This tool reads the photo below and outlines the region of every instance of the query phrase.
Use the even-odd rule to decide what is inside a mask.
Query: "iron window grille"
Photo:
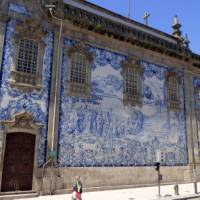
[[[77,44],[76,46],[69,48],[68,49],[68,64],[69,64],[68,68],[67,87],[67,95],[72,96],[76,96],[84,98],[89,99],[91,95],[91,63],[93,59],[93,57],[87,50],[83,44]]]
[[[125,105],[140,106],[142,106],[142,84],[143,68],[140,64],[139,60],[138,59],[134,57],[130,57],[128,60],[123,62],[123,66],[124,84],[123,100]]]
[[[37,67],[38,49],[38,43],[37,43],[32,40],[25,39],[21,39],[19,45],[19,50],[17,62],[17,70],[18,72],[22,72],[32,74],[36,74],[37,72]]]
[[[180,108],[181,103],[180,100],[180,81],[176,73],[172,73],[168,75],[167,80],[167,85],[168,101],[168,106],[170,110],[179,110]]]

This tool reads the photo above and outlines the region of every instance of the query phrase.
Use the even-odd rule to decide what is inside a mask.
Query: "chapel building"
[[[181,24],[176,16],[172,25],[173,31],[171,35],[137,22],[85,1],[79,0],[0,0],[0,188],[0,192],[21,191],[35,191],[41,194],[51,194],[71,188],[74,183],[76,174],[81,176],[85,190],[124,188],[138,185],[157,184],[157,172],[155,168],[155,163],[160,161],[162,178],[161,183],[179,183],[190,182],[199,180],[200,140],[200,55],[193,53],[189,46],[189,40],[181,35]]]

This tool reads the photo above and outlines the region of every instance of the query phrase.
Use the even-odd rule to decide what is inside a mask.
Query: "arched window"
[[[142,104],[142,82],[143,70],[140,65],[138,60],[137,59],[132,57],[133,58],[129,58],[127,62],[126,60],[123,64],[124,72],[124,103],[125,105],[129,104],[134,106],[136,105],[141,106]]]
[[[78,46],[72,47],[68,50],[68,59],[69,57],[68,68],[67,87],[67,95],[72,96],[77,96],[85,98],[90,98],[91,84],[91,70],[92,54],[88,53],[84,46],[79,44]]]
[[[180,108],[180,81],[178,76],[177,73],[173,72],[169,73],[168,73],[166,78],[167,82],[167,91],[168,105],[169,109],[174,110],[179,110]]]

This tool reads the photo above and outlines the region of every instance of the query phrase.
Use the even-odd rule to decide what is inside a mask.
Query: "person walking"
[[[80,176],[77,176],[76,178],[76,182],[74,188],[74,189],[76,192],[76,196],[77,200],[82,200],[82,183],[80,179]]]

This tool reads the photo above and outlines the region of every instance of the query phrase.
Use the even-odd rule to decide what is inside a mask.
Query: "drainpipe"
[[[41,184],[40,195],[43,191],[43,186],[44,182],[43,184],[44,178],[44,170],[48,163],[52,162],[52,158],[49,158],[44,164],[42,167],[42,183]]]
[[[54,143],[55,133],[55,125],[56,119],[57,99],[58,88],[59,70],[59,64],[60,52],[61,40],[63,28],[63,18],[59,18],[53,15],[53,9],[55,9],[55,5],[45,5],[46,9],[47,7],[52,18],[60,22],[60,27],[58,39],[57,53],[56,66],[56,72],[55,77],[56,75],[55,88],[54,102],[53,107],[53,118],[52,135],[51,148],[51,152],[54,152],[55,154],[55,147]],[[51,162],[51,172],[50,189],[50,194],[52,194],[53,186],[53,170],[55,162],[54,161],[53,157],[51,157],[49,162],[48,161],[45,163],[49,164],[48,163]],[[44,168],[46,166],[45,164]]]
[[[56,64],[56,74],[55,91],[54,99],[53,118],[53,127],[52,132],[53,130],[52,138],[51,151],[53,152],[55,150],[54,146],[55,130],[56,111],[57,106],[56,101],[57,103],[57,98],[58,82],[59,66],[60,51],[61,39],[63,27],[63,19],[55,17],[52,12],[52,9],[49,9],[49,11],[52,17],[53,18],[59,21],[60,21],[60,28],[58,42],[58,48]],[[53,181],[53,174],[54,162],[52,162],[51,165],[51,179],[50,188],[50,192],[52,195]]]
[[[50,6],[49,11],[50,13],[52,18],[58,20],[60,23],[60,28],[58,42],[58,46],[56,65],[56,75],[55,90],[55,94],[57,94],[58,86],[58,81],[59,65],[60,51],[61,39],[63,27],[63,19],[61,18],[57,18],[59,17],[54,16],[52,10],[54,9],[51,7]],[[55,130],[54,132],[55,128],[55,123],[53,123],[53,128],[52,126],[53,130],[52,128],[53,133],[51,147],[51,151],[54,151],[54,142]],[[55,122],[56,114],[55,115],[56,111],[56,104],[54,104],[53,111],[54,111],[53,118],[53,122]],[[55,95],[54,98],[54,102],[57,102],[57,95]]]

